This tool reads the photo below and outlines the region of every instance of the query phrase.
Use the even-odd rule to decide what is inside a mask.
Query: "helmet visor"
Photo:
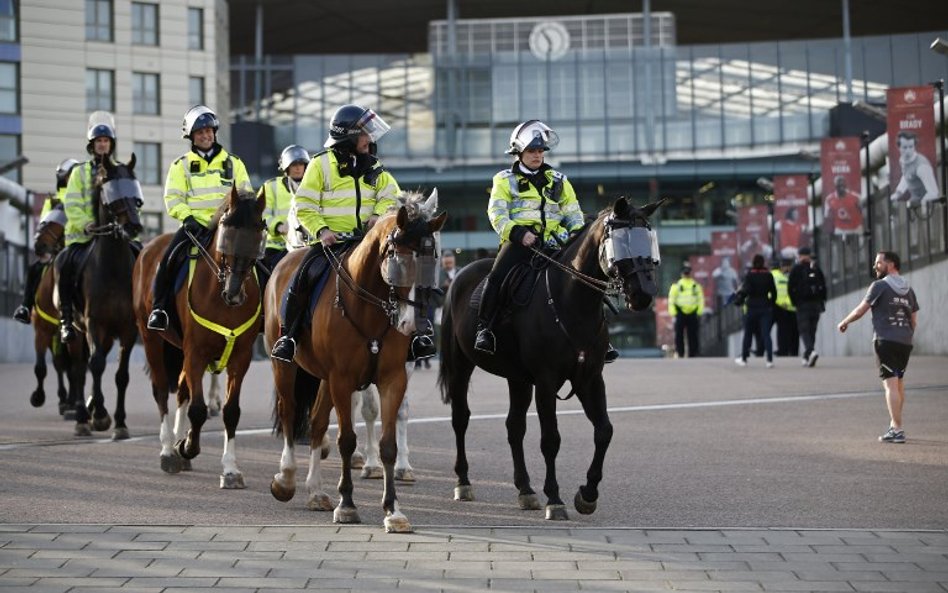
[[[356,128],[369,136],[371,142],[377,142],[392,128],[376,113],[369,108],[356,124]]]
[[[559,144],[559,137],[557,133],[550,129],[544,130],[536,129],[531,130],[533,135],[525,145],[523,150],[541,148],[545,151],[551,150]]]

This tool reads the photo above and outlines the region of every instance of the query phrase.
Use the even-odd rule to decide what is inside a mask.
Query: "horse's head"
[[[604,231],[600,245],[600,266],[607,276],[621,280],[623,292],[628,309],[639,311],[647,308],[658,291],[655,271],[660,262],[657,234],[651,228],[648,219],[664,200],[638,208],[630,205],[626,198],[620,197],[614,204],[611,212],[603,220]]]
[[[427,199],[421,194],[410,193],[403,198],[393,222],[387,224],[387,237],[382,245],[381,274],[385,283],[394,288],[415,289],[416,297],[420,293],[427,295],[437,286],[438,234],[447,217],[446,211],[436,216],[438,198],[436,188]],[[402,333],[408,335],[414,330],[413,308],[402,302],[396,327]]]
[[[220,267],[224,274],[222,298],[228,306],[239,306],[246,300],[246,294],[243,288],[244,281],[258,259],[262,257],[265,244],[265,224],[263,217],[265,206],[265,195],[258,197],[251,192],[240,192],[235,187],[221,206],[215,220],[219,220],[216,231],[216,249],[218,253]]]
[[[37,256],[41,257],[55,254],[63,248],[64,240],[64,230],[66,218],[63,206],[58,203],[44,218],[38,227],[34,235],[34,250]]]
[[[94,185],[99,191],[100,212],[99,223],[111,222],[119,226],[127,237],[135,237],[143,230],[139,214],[139,209],[143,203],[143,196],[141,187],[134,174],[136,159],[134,152],[127,164],[114,162],[107,157],[99,167],[96,173]]]

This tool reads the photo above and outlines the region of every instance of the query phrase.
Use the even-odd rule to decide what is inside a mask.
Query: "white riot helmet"
[[[299,163],[306,165],[310,162],[311,158],[307,150],[301,146],[293,144],[286,147],[281,154],[278,165],[278,170],[282,173],[286,174],[290,166],[294,164]]]
[[[216,133],[219,128],[219,121],[215,113],[209,107],[202,105],[195,105],[188,110],[184,117],[182,127],[183,139],[191,139],[192,134],[197,131],[204,128],[211,127]]]
[[[541,148],[545,151],[553,149],[559,142],[559,135],[544,123],[538,120],[529,120],[522,123],[515,128],[511,134],[510,139],[510,144],[506,154],[519,154],[529,148]]]

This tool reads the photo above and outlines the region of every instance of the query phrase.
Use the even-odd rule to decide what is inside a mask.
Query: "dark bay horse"
[[[527,411],[535,394],[546,473],[544,488],[547,519],[562,520],[569,518],[560,496],[555,464],[561,441],[556,420],[556,402],[560,388],[568,381],[593,426],[594,455],[587,472],[587,483],[579,488],[574,500],[577,511],[590,515],[596,508],[604,458],[612,435],[602,371],[608,343],[607,328],[603,310],[603,294],[622,294],[629,309],[642,310],[649,306],[657,291],[655,272],[658,261],[658,243],[646,220],[661,203],[634,208],[621,197],[561,250],[552,262],[538,254],[533,261],[546,264],[528,300],[495,326],[498,348],[493,356],[474,350],[478,306],[472,306],[472,294],[491,269],[492,260],[479,260],[460,270],[449,290],[442,319],[441,349],[442,359],[438,380],[445,403],[450,403],[457,450],[455,499],[473,501],[473,490],[468,477],[465,437],[469,419],[468,387],[475,366],[508,380],[510,404],[506,425],[514,466],[514,480],[521,509],[540,509],[525,464],[523,446]]]
[[[66,378],[69,362],[67,350],[59,339],[59,310],[54,303],[55,275],[51,259],[44,265],[41,279],[37,287],[31,320],[34,331],[34,342],[35,358],[34,371],[37,381],[37,386],[30,397],[31,406],[38,407],[44,405],[46,397],[44,383],[47,374],[46,351],[50,352],[54,369],[57,377],[57,391],[59,403],[59,413],[67,420],[75,420],[75,402],[70,402]],[[65,219],[65,213],[60,209],[55,211],[37,230],[34,238],[35,252],[39,257],[54,256],[62,249]]]
[[[434,192],[429,199],[416,194],[404,200],[395,212],[381,216],[360,242],[339,259],[332,251],[327,251],[330,264],[327,283],[314,308],[309,331],[301,331],[294,364],[272,361],[276,387],[275,413],[285,440],[279,471],[271,482],[271,494],[280,501],[290,501],[296,490],[295,431],[300,417],[308,411],[303,403],[315,388],[315,378],[319,378],[319,393],[311,418],[311,458],[306,482],[309,498],[306,505],[312,510],[329,510],[333,504],[322,488],[319,468],[320,444],[328,428],[331,408],[335,407],[339,423],[338,446],[343,466],[338,488],[341,499],[332,516],[337,523],[356,523],[360,521],[352,497],[352,455],[356,447],[351,408],[353,392],[373,382],[379,389],[381,416],[380,452],[384,478],[383,506],[385,531],[409,532],[412,526],[398,507],[394,483],[394,465],[397,457],[396,418],[407,388],[406,361],[411,333],[414,329],[414,304],[407,297],[414,286],[435,286],[435,236],[446,220],[446,212],[434,217],[438,199]],[[280,334],[280,300],[306,252],[301,249],[290,253],[276,267],[267,288],[265,334],[270,346]]]
[[[176,295],[174,311],[179,321],[163,333],[147,329],[147,319],[152,307],[154,278],[158,264],[171,238],[170,233],[155,238],[144,247],[135,268],[134,283],[134,308],[149,367],[153,393],[160,416],[160,466],[165,472],[174,473],[190,468],[190,461],[200,453],[200,434],[209,414],[201,385],[205,371],[227,373],[227,392],[223,410],[225,439],[220,487],[228,489],[245,488],[244,479],[236,463],[235,435],[240,415],[239,399],[242,382],[251,362],[253,343],[260,330],[261,317],[261,289],[253,271],[255,262],[261,255],[265,229],[263,218],[265,198],[235,188],[219,207],[208,228],[213,237],[207,250],[200,246],[187,263],[186,280]],[[169,392],[177,394],[176,413],[172,422],[168,404]]]
[[[126,424],[125,396],[129,378],[129,359],[138,335],[132,313],[132,272],[138,249],[134,239],[142,230],[138,210],[143,202],[141,188],[134,175],[135,157],[134,153],[127,164],[114,163],[109,159],[96,170],[92,189],[97,205],[95,226],[90,231],[94,238],[90,245],[78,279],[79,291],[74,322],[83,339],[77,339],[68,345],[70,361],[70,399],[75,402],[76,416],[75,435],[86,436],[91,434],[89,422],[91,413],[91,429],[104,432],[113,424],[105,405],[101,385],[107,357],[115,341],[119,342],[119,365],[115,375],[117,394],[114,415],[115,424],[112,439],[117,440],[130,438]],[[86,360],[93,379],[91,402],[87,405],[84,398]]]

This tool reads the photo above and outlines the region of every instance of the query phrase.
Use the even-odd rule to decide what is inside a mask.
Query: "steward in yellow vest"
[[[679,358],[685,357],[685,335],[687,332],[688,342],[687,353],[689,357],[695,357],[699,355],[699,327],[700,317],[704,311],[704,294],[702,286],[693,279],[691,267],[687,263],[682,266],[680,279],[670,287],[668,299],[668,312],[674,319],[676,353]]]

